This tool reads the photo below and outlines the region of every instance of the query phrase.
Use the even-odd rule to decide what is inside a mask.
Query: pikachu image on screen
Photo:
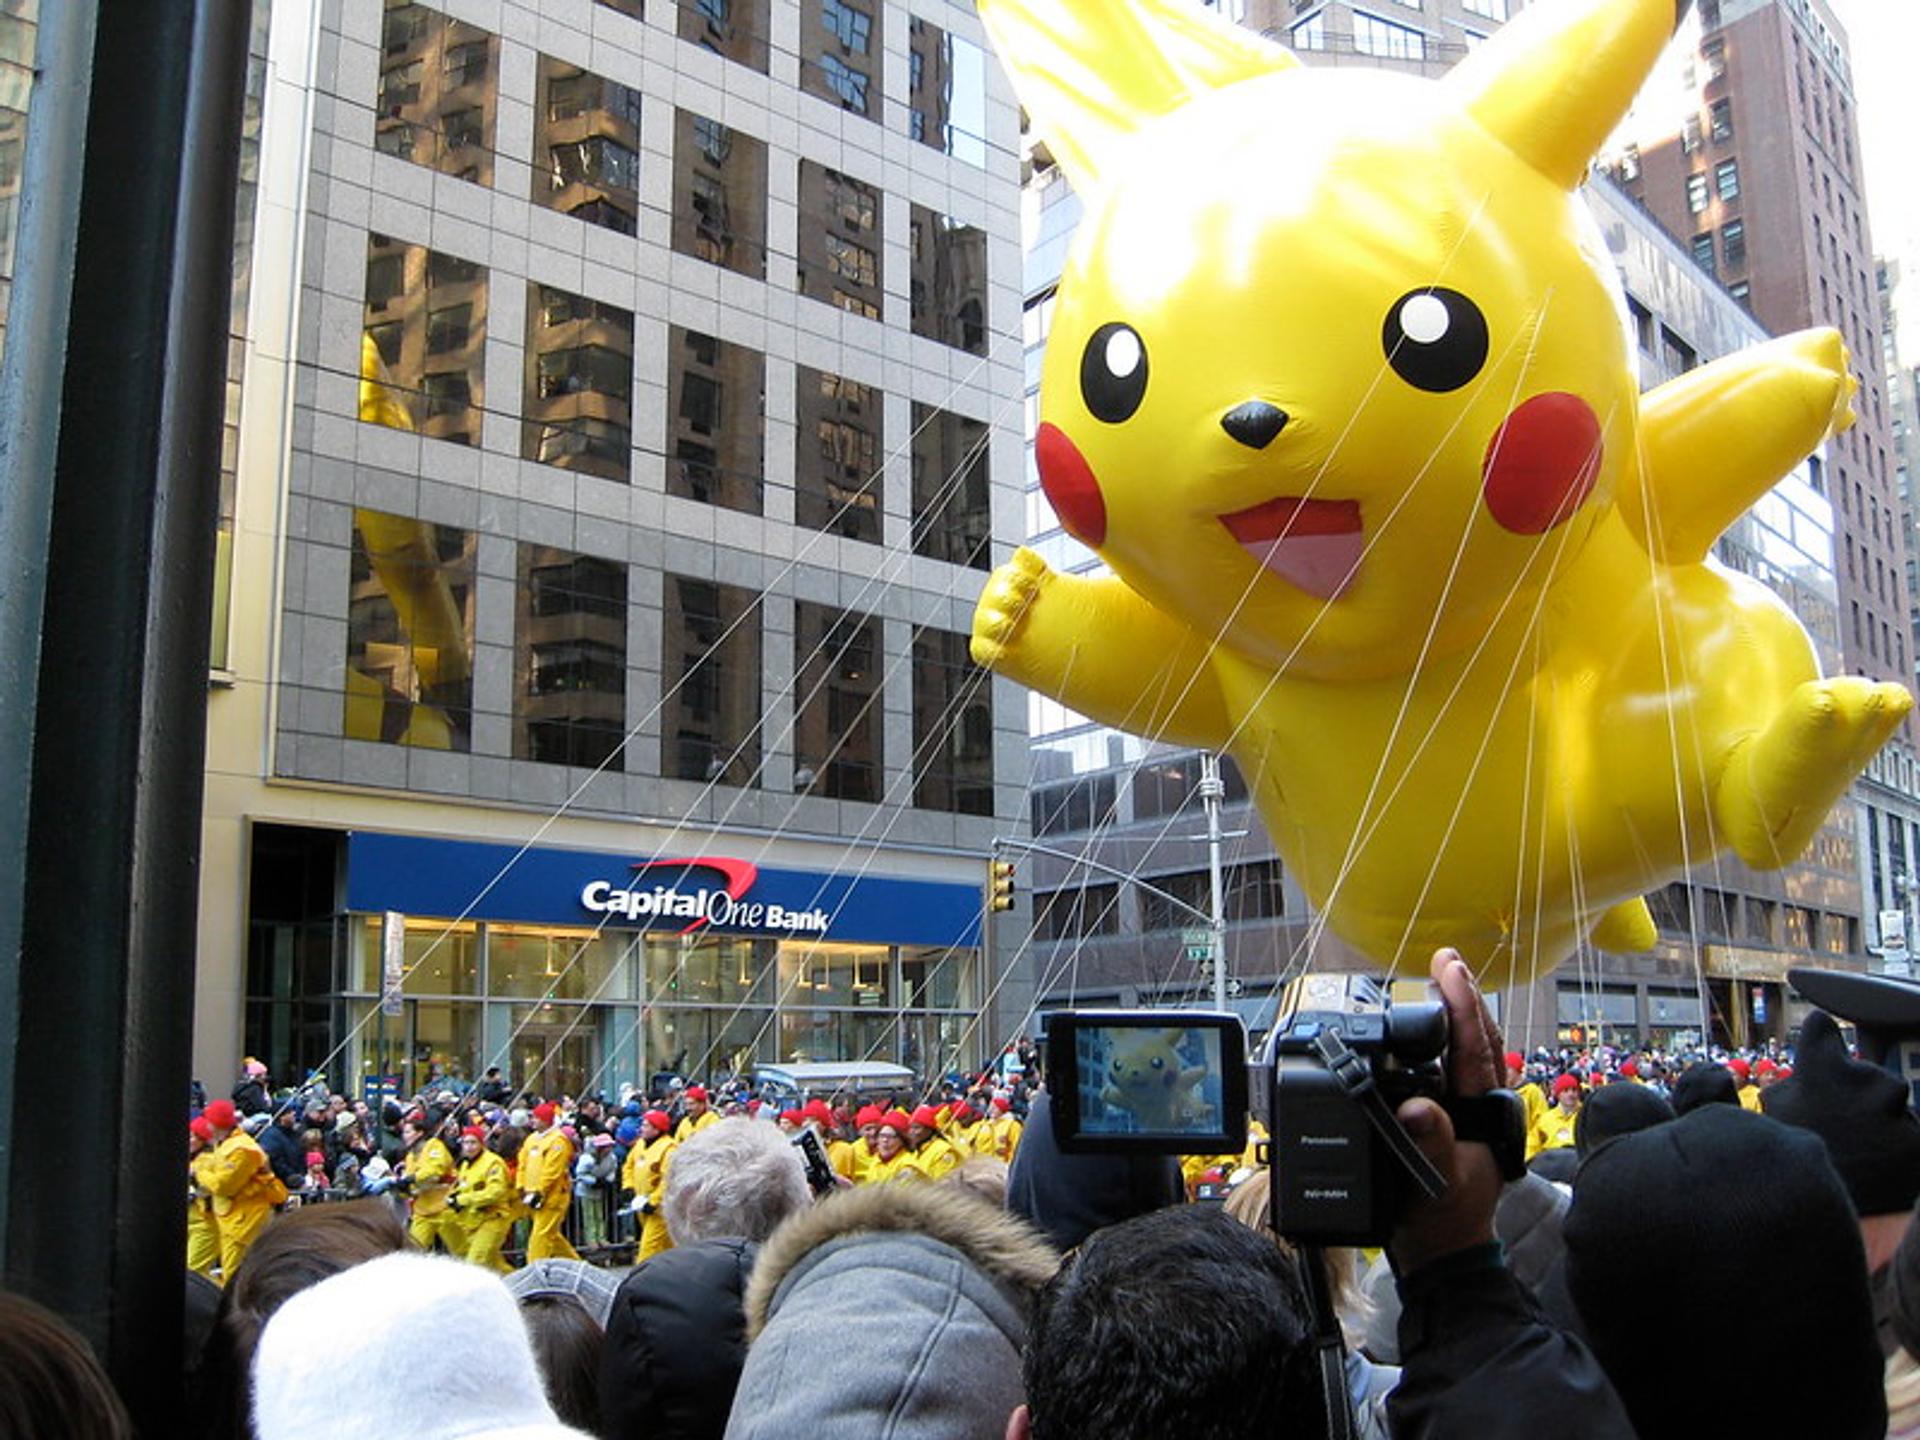
[[[974,660],[1108,726],[1234,755],[1284,861],[1334,932],[1382,968],[1422,971],[1433,947],[1456,945],[1491,986],[1530,982],[1589,941],[1606,951],[1646,950],[1657,938],[1645,896],[1727,850],[1759,869],[1791,863],[1913,703],[1901,686],[1822,674],[1805,629],[1773,592],[1709,555],[1720,533],[1853,416],[1850,357],[1834,329],[1784,335],[1640,393],[1619,280],[1579,186],[1682,16],[1675,0],[1537,0],[1442,79],[1301,64],[1284,48],[1183,0],[978,0],[988,32],[1038,135],[1085,206],[1059,285],[1042,375],[1036,466],[1061,525],[1103,560],[1107,574],[1062,575],[1025,548],[993,573],[976,607]]]

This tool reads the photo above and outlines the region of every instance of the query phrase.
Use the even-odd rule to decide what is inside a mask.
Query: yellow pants
[[[219,1239],[220,1260],[223,1284],[231,1284],[241,1262],[274,1212],[271,1206],[259,1204],[245,1206],[237,1205],[226,1214],[216,1217]]]
[[[562,1226],[571,1198],[564,1196],[555,1199],[550,1197],[542,1207],[532,1212],[532,1227],[525,1256],[528,1263],[543,1259],[555,1258],[577,1260],[581,1257],[562,1232]]]
[[[481,1219],[476,1223],[468,1222],[465,1227],[463,1256],[469,1262],[499,1273],[508,1273],[512,1268],[504,1259],[501,1253],[512,1225],[511,1217],[503,1215]]]
[[[220,1229],[212,1214],[198,1202],[188,1206],[187,1259],[188,1271],[211,1277],[220,1259]]]
[[[663,1217],[656,1213],[645,1216],[635,1264],[646,1260],[656,1254],[672,1248],[673,1244]]]
[[[436,1236],[448,1253],[458,1258],[465,1255],[467,1235],[456,1212],[443,1211],[431,1216],[413,1215],[409,1227],[410,1237],[421,1250],[431,1251]]]

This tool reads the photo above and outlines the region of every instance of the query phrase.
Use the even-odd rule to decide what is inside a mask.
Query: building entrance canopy
[[[714,853],[653,856],[540,848],[357,832],[348,835],[347,908],[352,911],[538,923],[618,927],[686,934],[715,933],[905,945],[972,947],[980,945],[982,891],[978,885],[760,867],[746,858]]]

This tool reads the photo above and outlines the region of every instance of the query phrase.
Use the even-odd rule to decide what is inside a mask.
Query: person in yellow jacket
[[[1577,1076],[1568,1073],[1560,1075],[1553,1083],[1554,1106],[1544,1112],[1528,1131],[1526,1157],[1529,1161],[1545,1150],[1574,1147],[1575,1128],[1582,1100],[1581,1082]]]
[[[1743,1108],[1753,1113],[1763,1113],[1759,1088],[1752,1080],[1752,1066],[1744,1059],[1735,1056],[1726,1063],[1734,1076],[1738,1089],[1738,1099]]]
[[[1540,1085],[1527,1079],[1524,1055],[1519,1052],[1507,1052],[1504,1057],[1506,1069],[1506,1086],[1520,1098],[1525,1106],[1525,1125],[1529,1135],[1536,1121],[1551,1107]]]
[[[532,1212],[532,1227],[526,1250],[526,1262],[552,1258],[576,1260],[582,1258],[561,1231],[571,1200],[573,1147],[557,1123],[557,1105],[545,1101],[532,1111],[536,1132],[525,1141],[519,1155],[517,1181],[524,1205]]]
[[[456,1180],[455,1162],[450,1150],[434,1131],[433,1123],[423,1115],[413,1114],[402,1121],[402,1137],[409,1149],[398,1168],[405,1187],[412,1195],[412,1216],[409,1228],[410,1237],[422,1250],[431,1251],[437,1238],[448,1253],[456,1257],[463,1256],[468,1233],[456,1213],[450,1211],[446,1200]]]
[[[1018,1148],[1023,1131],[1023,1125],[1019,1118],[1012,1113],[1011,1102],[1006,1096],[996,1096],[992,1102],[994,1114],[990,1122],[994,1136],[994,1149],[990,1152],[1010,1165]]]
[[[963,1161],[973,1155],[990,1152],[981,1150],[980,1135],[984,1127],[977,1112],[963,1100],[953,1107],[944,1128],[943,1135]]]
[[[497,1274],[512,1270],[501,1254],[516,1215],[516,1197],[506,1160],[486,1147],[487,1131],[478,1125],[463,1128],[460,1139],[461,1157],[454,1183],[445,1200],[449,1211],[463,1231],[462,1249],[453,1252]]]
[[[684,1093],[685,1113],[674,1133],[676,1141],[683,1142],[700,1131],[718,1122],[720,1115],[712,1108],[707,1090],[701,1085],[688,1086]]]
[[[671,1134],[672,1122],[666,1111],[650,1110],[643,1116],[639,1141],[629,1152],[622,1171],[622,1186],[633,1193],[632,1213],[641,1218],[641,1232],[635,1258],[636,1265],[673,1246],[664,1218],[664,1194],[671,1162],[679,1143]]]
[[[265,1153],[249,1134],[238,1128],[238,1117],[232,1101],[221,1099],[211,1102],[202,1113],[211,1129],[216,1148],[206,1170],[206,1182],[219,1235],[222,1284],[231,1284],[237,1269],[277,1206],[287,1198],[286,1186],[275,1176]]]
[[[188,1212],[187,1268],[211,1279],[220,1259],[219,1228],[212,1211],[212,1195],[209,1183],[214,1154],[211,1124],[202,1116],[193,1118],[189,1125],[190,1180]]]
[[[859,1138],[853,1142],[854,1158],[854,1169],[851,1177],[855,1184],[867,1184],[873,1168],[878,1162],[876,1141],[879,1129],[887,1114],[879,1105],[869,1104],[860,1108],[855,1114],[855,1128]]]
[[[910,1116],[907,1138],[916,1167],[929,1179],[939,1179],[959,1166],[963,1157],[952,1145],[939,1134],[940,1124],[937,1110],[931,1106],[922,1104]]]
[[[875,1160],[868,1168],[865,1183],[872,1184],[900,1182],[917,1183],[930,1178],[912,1151],[907,1148],[907,1136],[912,1125],[909,1117],[900,1110],[885,1113],[876,1130],[874,1145]]]

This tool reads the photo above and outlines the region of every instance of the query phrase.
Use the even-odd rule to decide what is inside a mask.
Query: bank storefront
[[[708,1078],[774,1060],[880,1059],[904,1063],[923,1076],[978,1063],[998,1041],[976,1022],[984,992],[979,884],[770,867],[739,853],[645,856],[350,832],[337,835],[337,907],[325,926],[338,980],[324,1008],[293,994],[272,954],[288,947],[285,924],[253,916],[247,1042],[283,1075],[324,1064],[333,1082],[362,1090],[386,1080],[408,1094],[440,1078],[471,1081],[496,1064],[513,1084],[547,1092],[609,1091],[662,1070]],[[304,923],[309,947],[320,937],[311,919]]]

